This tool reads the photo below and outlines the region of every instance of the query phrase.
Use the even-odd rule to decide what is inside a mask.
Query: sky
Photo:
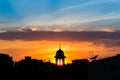
[[[120,31],[120,0],[0,0],[0,45],[1,45],[0,49],[0,53],[6,53],[12,56],[13,56],[14,61],[18,61],[22,59],[26,56],[32,56],[32,58],[43,59],[41,60],[55,62],[54,55],[55,57],[56,52],[59,48],[59,43],[61,43],[62,49],[67,57],[66,59],[66,63],[70,62],[74,59],[79,59],[86,58],[88,59],[93,56],[99,54],[98,59],[100,59],[106,57],[115,55],[119,53],[120,53],[120,37],[119,39]]]
[[[27,26],[30,27],[37,27],[39,31],[40,30],[54,30],[54,28],[60,29],[64,31],[73,31],[94,30],[113,29],[120,29],[119,25],[120,19],[120,1],[118,0],[33,0],[0,0],[0,28],[3,29],[7,29],[17,27]]]

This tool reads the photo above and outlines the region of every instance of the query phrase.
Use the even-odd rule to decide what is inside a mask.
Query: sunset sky
[[[6,53],[13,57],[13,61],[18,61],[22,59],[26,56],[32,56],[32,58],[41,59],[45,61],[51,60],[49,61],[54,62],[54,57],[56,53],[56,52],[59,48],[59,43],[60,43],[63,51],[64,51],[66,57],[66,63],[70,63],[73,59],[81,59],[86,58],[88,59],[93,56],[99,54],[98,59],[104,58],[110,56],[116,55],[116,54],[120,53],[120,0],[0,0],[0,53]]]

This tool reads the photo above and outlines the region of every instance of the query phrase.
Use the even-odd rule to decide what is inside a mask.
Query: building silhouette
[[[32,59],[31,56],[25,56],[25,58],[15,63],[15,67],[17,71],[29,71],[34,72],[35,71],[39,71],[40,66],[43,65],[43,61],[42,60]]]
[[[56,61],[56,63],[55,64],[50,62],[51,61],[45,62],[43,60],[39,60],[35,59],[30,56],[25,56],[25,58],[20,60],[20,61],[15,62],[11,59],[13,58],[7,54],[1,53],[0,54],[0,79],[3,80],[32,80],[30,79],[37,80],[42,80],[40,79],[49,80],[120,80],[120,54],[114,55],[116,56],[107,57],[102,59],[89,61],[88,59],[75,59],[71,61],[73,62],[65,65],[65,60],[66,56],[64,55],[64,51],[60,49],[62,48],[60,46],[59,48],[56,52],[56,55],[54,57]]]
[[[89,79],[90,80],[120,80],[120,54],[117,54],[117,55],[104,58],[97,60],[92,60],[94,61],[90,62],[89,67],[88,69],[89,69],[88,73],[89,77],[88,75]]]
[[[12,57],[6,54],[2,53],[0,53],[0,71],[4,71],[9,70],[13,68],[13,62]]]
[[[55,58],[56,63],[55,61],[56,65],[60,66],[65,65],[65,60],[66,56],[64,54],[63,50],[61,50],[61,46],[59,44],[59,50],[56,51],[56,55],[54,56]]]

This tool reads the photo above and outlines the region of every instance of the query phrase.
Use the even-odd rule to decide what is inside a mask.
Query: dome
[[[55,58],[65,58],[63,50],[59,49],[60,50],[57,50]]]

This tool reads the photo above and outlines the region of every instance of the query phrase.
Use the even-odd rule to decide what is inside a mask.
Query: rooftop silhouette
[[[26,80],[30,79],[39,80],[37,79],[52,80],[120,80],[120,54],[102,59],[98,60],[95,59],[90,62],[89,60],[85,59],[78,59],[72,60],[72,63],[68,64],[64,64],[64,58],[66,58],[66,55],[65,57],[64,53],[60,47],[59,50],[56,51],[55,58],[56,62],[55,64],[50,62],[51,61],[45,62],[42,60],[33,59],[31,56],[25,56],[25,58],[20,60],[21,61],[14,62],[12,58],[12,57],[7,54],[3,53],[0,53],[0,71],[1,79],[6,80],[11,80],[9,79],[15,80],[21,79],[20,80],[28,79]]]

